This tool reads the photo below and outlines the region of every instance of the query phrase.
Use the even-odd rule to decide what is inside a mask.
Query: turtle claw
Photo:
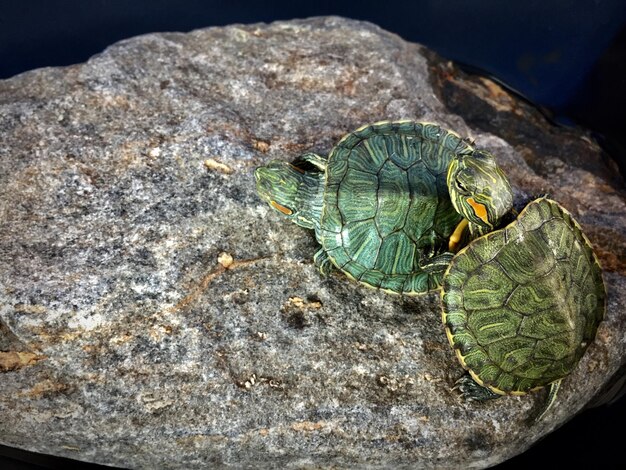
[[[462,398],[467,401],[479,401],[481,402],[498,398],[500,395],[483,386],[476,383],[468,373],[457,380],[452,390],[459,390]]]
[[[314,263],[318,268],[321,274],[325,277],[331,273],[333,269],[333,265],[326,251],[322,247],[314,254]]]

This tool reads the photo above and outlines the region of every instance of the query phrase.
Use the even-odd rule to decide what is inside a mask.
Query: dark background
[[[266,1],[164,0],[64,0],[50,1],[0,0],[0,80],[37,67],[67,65],[84,61],[118,40],[147,32],[178,31],[235,23],[261,22],[332,14],[370,21],[411,41],[418,42],[471,69],[491,76],[543,108],[556,121],[565,125],[579,125],[590,129],[626,175],[626,0],[529,0],[512,2],[503,0],[341,1],[297,2],[293,0]],[[623,424],[626,420],[626,398],[619,398],[622,382],[617,381],[612,393],[600,400],[601,405],[584,412],[520,456],[500,465],[498,469],[563,467],[578,468],[626,468],[623,458]],[[40,455],[0,446],[0,466],[3,470],[51,468],[106,468],[68,460]],[[10,374],[4,374],[1,379],[10,381]]]

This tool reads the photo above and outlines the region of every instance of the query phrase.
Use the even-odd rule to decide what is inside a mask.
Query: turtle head
[[[471,154],[461,155],[450,163],[447,178],[447,183],[452,202],[456,210],[468,220],[471,226],[478,228],[478,233],[485,233],[496,228],[503,216],[512,209],[512,191],[508,179],[496,163],[493,155],[485,151],[475,150]]]
[[[255,178],[257,191],[261,199],[268,203],[271,207],[302,227],[309,228],[314,228],[319,222],[321,210],[320,173],[307,172],[292,164],[281,161],[272,161],[268,165],[255,169]]]

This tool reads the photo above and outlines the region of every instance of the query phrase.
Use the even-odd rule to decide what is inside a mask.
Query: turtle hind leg
[[[314,255],[314,262],[323,276],[328,276],[333,269],[333,265],[327,253],[324,248],[320,248]]]
[[[551,408],[554,403],[555,403],[557,394],[561,384],[562,380],[557,380],[559,381],[552,382],[549,389],[548,396],[546,401],[540,410],[540,411],[532,421],[537,422],[541,420]]]
[[[498,398],[502,396],[489,389],[478,384],[468,373],[461,377],[455,384],[454,388],[460,391],[462,396],[465,400],[482,402]]]

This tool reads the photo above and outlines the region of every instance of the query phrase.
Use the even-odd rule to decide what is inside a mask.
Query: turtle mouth
[[[492,209],[492,220],[494,221],[494,225],[498,225],[501,221],[511,210],[513,206],[513,201],[512,192],[509,186],[507,186],[496,194],[491,196],[494,203]]]
[[[262,168],[257,168],[254,172],[255,181],[257,186],[260,186],[263,179],[262,170]]]
[[[263,167],[261,167],[256,169],[254,173],[257,192],[263,201],[269,202],[272,198],[271,199],[272,187],[272,179],[270,173]]]

